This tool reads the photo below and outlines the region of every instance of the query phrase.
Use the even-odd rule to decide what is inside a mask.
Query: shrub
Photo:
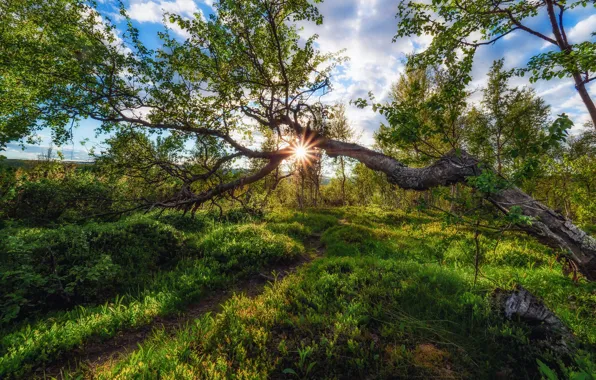
[[[266,228],[273,232],[278,233],[289,235],[293,237],[304,239],[310,235],[310,228],[301,223],[297,222],[292,222],[290,223],[267,223]]]
[[[84,217],[106,213],[111,211],[112,203],[109,199],[110,189],[107,185],[99,181],[96,177],[89,173],[78,173],[69,175],[63,178],[43,178],[37,181],[26,181],[19,185],[16,190],[17,195],[9,208],[11,216],[32,225],[43,225],[74,221]]]
[[[328,229],[323,235],[321,239],[327,247],[327,254],[331,256],[356,256],[360,254],[365,255],[374,255],[377,257],[386,257],[397,252],[397,240],[395,236],[384,230],[370,228],[357,225],[340,225]]]
[[[208,234],[199,242],[198,249],[206,256],[219,261],[226,271],[242,273],[262,268],[266,264],[272,264],[284,260],[292,260],[304,253],[303,245],[284,235],[277,234],[268,230],[264,226],[255,224],[235,225],[217,228]]]
[[[2,228],[3,220],[8,209],[9,202],[13,200],[16,195],[16,170],[12,168],[2,165],[2,158],[0,155],[0,228]]]
[[[204,230],[213,220],[210,215],[200,213],[196,213],[194,217],[189,214],[184,215],[182,212],[175,211],[177,212],[166,212],[161,215],[155,213],[154,218],[160,222],[171,226],[178,230],[186,232],[199,232]]]
[[[0,271],[0,286],[2,293],[0,299],[1,325],[25,315],[67,307],[77,304],[101,301],[126,287],[134,287],[140,284],[161,267],[174,262],[184,254],[183,245],[184,235],[172,227],[147,218],[136,218],[115,223],[91,224],[84,226],[68,226],[55,229],[8,229],[2,232],[0,247],[1,256]]]
[[[234,208],[227,211],[223,214],[223,220],[232,223],[239,223],[244,222],[257,221],[263,218],[263,213],[259,210],[255,210],[240,208]]]
[[[270,213],[264,218],[268,221],[278,223],[290,223],[297,222],[305,226],[309,230],[309,234],[316,233],[321,233],[325,231],[329,228],[337,224],[337,218],[331,215],[326,215],[321,213],[310,211],[301,212],[293,210],[289,211],[285,210],[277,210]]]

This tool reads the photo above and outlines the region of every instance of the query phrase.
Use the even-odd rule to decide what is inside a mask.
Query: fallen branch
[[[532,333],[530,337],[536,344],[544,346],[561,355],[567,356],[572,354],[576,346],[576,338],[568,328],[539,298],[535,296],[522,286],[518,285],[514,291],[507,291],[500,289],[496,290],[494,296],[497,306],[507,319],[521,321],[531,328]]]

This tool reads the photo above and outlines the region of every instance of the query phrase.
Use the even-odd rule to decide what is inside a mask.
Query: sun
[[[299,160],[305,160],[308,154],[306,147],[300,145],[295,148],[294,156]]]
[[[313,156],[312,154],[313,152],[310,146],[305,144],[302,142],[297,142],[292,148],[293,152],[293,156],[296,162],[299,162],[303,164],[309,164]]]

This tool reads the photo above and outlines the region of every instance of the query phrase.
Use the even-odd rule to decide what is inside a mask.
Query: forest
[[[359,3],[351,0],[0,0],[0,379],[596,379],[596,2],[585,0],[383,0]],[[387,60],[352,53],[360,45],[398,53]],[[338,25],[372,33],[363,42],[334,29]],[[385,15],[390,15],[388,40],[375,37]],[[363,25],[341,21],[351,11],[368,21]],[[75,140],[86,149],[86,157],[74,159]],[[347,44],[328,51],[330,35]],[[510,53],[516,43],[526,52]],[[366,58],[376,66],[357,65]]]

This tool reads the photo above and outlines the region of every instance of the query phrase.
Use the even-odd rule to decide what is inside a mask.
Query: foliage
[[[469,114],[469,127],[466,131],[469,151],[480,159],[494,167],[498,173],[513,178],[520,178],[529,179],[539,171],[538,165],[541,159],[565,139],[567,130],[573,125],[564,124],[563,120],[570,121],[564,114],[549,126],[548,119],[550,115],[549,108],[542,99],[536,96],[533,90],[525,88],[509,88],[509,80],[512,73],[503,69],[504,61],[499,60],[494,62],[489,72],[489,79],[488,84],[484,91],[481,111],[473,107]]]
[[[588,130],[569,139],[567,145],[554,155],[548,158],[544,164],[544,173],[536,182],[532,190],[544,198],[546,203],[551,207],[560,212],[585,228],[590,230],[596,223],[596,206],[592,194],[596,170],[594,160],[596,156],[593,132]]]
[[[393,153],[406,162],[418,165],[428,163],[430,159],[437,159],[449,151],[462,147],[462,134],[464,125],[462,116],[467,106],[468,91],[465,87],[469,76],[461,67],[457,66],[445,68],[433,67],[425,69],[415,69],[410,63],[406,72],[393,86],[391,101],[386,104],[374,104],[373,108],[386,118],[388,125],[382,125],[376,135],[376,139],[382,149],[389,153]]]
[[[431,35],[433,39],[428,49],[416,56],[416,60],[424,66],[429,64],[434,65],[438,62],[452,62],[458,59],[458,54],[462,53],[467,58],[472,57],[479,47],[492,44],[514,32],[527,34],[541,39],[557,49],[536,55],[530,58],[527,66],[518,70],[519,74],[531,73],[531,80],[571,77],[575,79],[578,89],[589,82],[595,71],[594,61],[595,42],[585,41],[575,44],[569,43],[565,34],[565,13],[579,7],[590,7],[589,2],[584,0],[555,3],[548,1],[537,3],[525,0],[517,2],[479,0],[464,4],[457,1],[435,1],[428,3],[406,0],[401,0],[398,9],[399,22],[396,38],[415,35]],[[548,18],[548,24],[551,28],[550,35],[543,34],[541,30],[532,28],[528,21],[535,17]]]
[[[0,284],[3,290],[0,308],[3,326],[17,318],[30,317],[47,310],[67,308],[77,304],[85,304],[104,301],[123,289],[131,289],[148,280],[154,272],[172,265],[183,256],[188,255],[183,246],[185,238],[183,234],[166,225],[150,219],[135,218],[115,223],[99,224],[94,223],[83,226],[68,226],[56,229],[26,229],[9,228],[1,232],[0,250],[2,257]]]
[[[325,131],[328,136],[342,142],[352,142],[357,139],[356,132],[350,124],[346,115],[346,109],[345,104],[338,104],[331,110],[331,114],[328,116],[329,122]],[[339,183],[340,192],[335,192],[341,195],[340,204],[345,205],[348,203],[346,186],[349,186],[347,173],[352,165],[351,160],[346,157],[340,156],[334,158],[334,162]],[[338,202],[330,199],[330,197],[327,197],[327,202],[334,203],[338,203]]]
[[[112,189],[100,181],[93,175],[88,173],[74,175],[70,175],[60,179],[53,179],[43,178],[38,181],[25,181],[16,190],[17,196],[10,208],[9,215],[32,225],[45,225],[54,223],[71,222],[97,215],[108,213],[112,208],[112,200],[109,196]]]
[[[246,225],[225,227],[216,230],[204,236],[197,247],[207,258],[211,258],[218,262],[224,271],[241,275],[247,271],[254,271],[254,268],[260,268],[267,264],[274,264],[280,261],[295,259],[304,252],[304,248],[292,239],[272,232],[264,227],[254,224],[246,224]]]
[[[497,193],[502,190],[508,187],[509,185],[506,180],[499,176],[494,172],[489,170],[485,170],[480,175],[468,178],[468,183],[473,186],[481,192],[485,194],[492,194]]]
[[[106,181],[96,167],[90,166],[84,166],[56,161],[38,161],[35,165],[25,168],[13,169],[0,167],[3,172],[10,174],[12,178],[6,178],[4,184],[7,188],[6,192],[0,199],[0,209],[4,219],[12,219],[24,224],[35,226],[45,226],[78,221],[97,215],[107,214],[120,208],[116,191],[117,186]]]
[[[313,234],[319,234],[324,232],[329,228],[335,225],[337,222],[336,216],[325,213],[316,209],[298,211],[296,210],[283,210],[277,209],[270,212],[265,216],[265,220],[273,224],[287,223],[289,225],[296,223],[302,225],[306,234],[304,237]]]
[[[92,7],[93,3],[80,0],[53,0],[41,2],[31,0],[3,2],[0,6],[0,23],[5,26],[0,30],[0,151],[11,141],[26,138],[31,142],[35,140],[34,132],[44,127],[50,127],[57,142],[65,142],[70,137],[73,126],[80,117],[93,101],[74,88],[91,84],[94,73],[89,69],[116,50],[117,37],[114,31]],[[59,107],[56,103],[62,103],[65,107]],[[80,112],[73,111],[78,107]]]
[[[160,331],[133,354],[93,374],[98,378],[157,376],[191,377],[270,376],[282,373],[316,377],[339,377],[374,374],[378,377],[405,376],[480,376],[504,369],[521,377],[537,375],[536,357],[558,372],[558,361],[534,345],[524,325],[504,320],[491,307],[490,296],[494,288],[509,288],[518,282],[540,296],[574,331],[582,341],[596,343],[596,333],[593,329],[593,284],[575,283],[561,274],[559,264],[553,264],[548,252],[530,238],[516,234],[485,231],[480,239],[483,255],[481,276],[478,284],[473,285],[474,231],[466,226],[446,226],[432,214],[393,212],[372,208],[337,208],[303,212],[278,210],[265,216],[264,224],[214,225],[172,213],[161,215],[159,224],[188,225],[184,246],[189,254],[170,270],[163,266],[140,290],[110,300],[105,306],[80,306],[71,311],[59,313],[7,333],[2,341],[0,362],[5,374],[24,374],[43,363],[48,363],[94,336],[110,337],[121,330],[149,323],[154,316],[169,314],[204,296],[208,290],[225,288],[236,278],[260,271],[263,266],[283,260],[292,260],[304,252],[302,246],[289,238],[304,239],[314,233],[322,233],[328,256],[301,272],[273,285],[257,298],[236,297],[229,301],[219,315],[204,316],[175,336]],[[516,352],[516,361],[507,360],[510,352]],[[156,216],[131,220],[147,222]],[[579,371],[573,364],[568,371]]]
[[[596,341],[594,284],[567,277],[554,252],[508,229],[535,223],[514,205],[506,217],[484,207],[489,196],[517,184],[587,226],[596,220],[594,197],[594,138],[586,135],[563,146],[572,123],[565,114],[551,121],[548,106],[530,90],[509,87],[502,60],[494,63],[481,107],[468,108],[470,75],[475,49],[523,28],[519,23],[538,15],[542,6],[552,16],[553,2],[505,1],[400,1],[397,36],[429,34],[434,38],[426,52],[409,58],[406,72],[392,88],[389,103],[370,102],[386,121],[377,134],[375,149],[417,167],[465,149],[481,156],[480,174],[467,179],[473,190],[455,185],[419,193],[398,191],[380,174],[360,163],[351,167],[341,154],[381,156],[357,145],[342,105],[328,106],[312,100],[330,89],[330,75],[341,57],[317,50],[316,36],[302,36],[300,24],[323,22],[314,1],[220,0],[209,17],[165,16],[188,35],[184,40],[161,31],[155,51],[146,48],[122,5],[120,15],[128,27],[121,32],[95,10],[93,2],[75,0],[23,1],[0,4],[0,150],[11,140],[34,137],[35,130],[49,126],[57,143],[66,141],[78,120],[93,119],[101,123],[100,131],[113,133],[95,163],[83,168],[49,160],[29,169],[0,169],[0,309],[1,315],[0,377],[25,377],[97,338],[107,338],[180,311],[212,290],[228,289],[239,279],[260,273],[264,268],[311,255],[308,248],[319,236],[328,253],[312,265],[273,284],[258,298],[233,297],[216,316],[205,316],[173,335],[162,331],[124,359],[109,364],[87,377],[257,378],[289,376],[302,378],[397,377],[501,377],[591,376]],[[536,294],[574,331],[584,352],[575,359],[544,350],[530,326],[503,318],[490,296],[498,289],[511,289],[519,283]],[[560,52],[545,51],[516,73],[533,72],[532,80],[572,76],[580,92],[593,79],[594,43],[570,45],[555,35]],[[337,176],[326,186],[321,183],[324,144],[337,163]],[[106,222],[107,217],[159,206],[161,212]],[[304,209],[310,203],[375,205],[369,208]],[[563,12],[587,1],[561,3],[558,29],[562,29]],[[296,146],[309,150],[309,165],[297,159]],[[265,136],[260,152],[254,149],[256,139]],[[163,208],[180,209],[185,213],[161,213]],[[282,207],[267,214],[263,211],[272,204]],[[357,99],[354,104],[365,107],[369,100]]]
[[[3,205],[7,202],[15,198],[17,192],[16,189],[17,185],[16,174],[16,169],[3,165],[3,161],[0,157],[0,205]],[[0,221],[5,218],[5,212],[4,207],[0,207]],[[2,227],[1,223],[0,227]]]
[[[182,39],[172,35],[169,29],[158,33],[157,48],[147,49],[121,3],[119,16],[127,27],[120,31],[90,0],[52,0],[38,7],[31,1],[19,2],[3,8],[2,55],[0,78],[18,83],[13,106],[0,110],[7,129],[19,132],[5,138],[9,141],[43,127],[52,129],[56,142],[61,144],[70,134],[69,120],[74,124],[83,119],[92,119],[101,123],[97,131],[112,133],[109,149],[98,156],[108,171],[125,170],[127,202],[196,212],[203,204],[209,202],[216,208],[228,197],[242,203],[238,192],[248,196],[245,186],[264,178],[291,156],[291,149],[285,146],[272,150],[256,151],[250,147],[255,135],[274,134],[279,141],[303,140],[301,123],[321,132],[327,114],[325,105],[311,100],[316,93],[329,90],[329,75],[341,59],[338,54],[319,52],[315,43],[317,35],[301,37],[299,24],[308,22],[320,25],[323,18],[316,7],[317,1],[217,1],[209,17],[189,19],[169,13],[164,21],[185,31],[188,38]],[[250,169],[237,170],[234,165],[241,157]],[[318,199],[318,188],[312,199]]]

